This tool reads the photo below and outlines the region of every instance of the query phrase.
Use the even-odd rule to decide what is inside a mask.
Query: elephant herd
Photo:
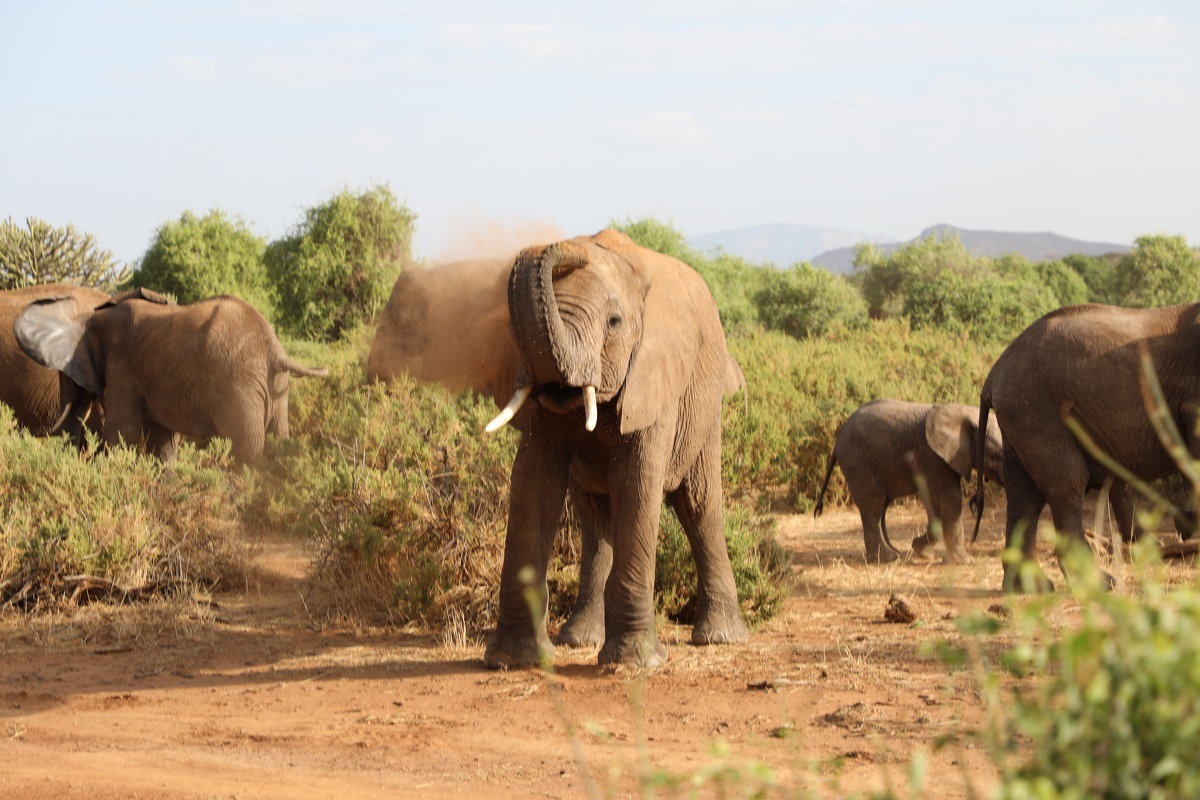
[[[367,368],[369,378],[383,381],[400,373],[490,393],[502,408],[487,430],[511,423],[522,433],[512,469],[509,516],[499,592],[499,619],[483,657],[490,667],[536,666],[552,648],[546,629],[546,573],[554,536],[568,496],[579,518],[583,541],[579,595],[558,642],[600,646],[599,661],[656,667],[667,659],[654,627],[653,582],[659,511],[664,496],[687,534],[697,569],[698,616],[691,633],[695,644],[738,642],[747,639],[725,541],[721,476],[721,405],[724,396],[745,386],[744,376],[730,353],[712,296],[700,275],[678,260],[639,246],[621,232],[605,232],[525,249],[512,259],[464,262],[402,274],[379,321]],[[893,499],[919,493],[930,514],[930,532],[912,542],[918,552],[931,549],[940,528],[948,562],[969,560],[963,534],[961,479],[971,472],[986,475],[1004,483],[1008,500],[1006,538],[1031,560],[1038,516],[1048,502],[1058,530],[1082,539],[1082,494],[1109,479],[1109,472],[1067,429],[1063,417],[1073,417],[1103,449],[1142,479],[1173,470],[1142,403],[1141,360],[1147,358],[1157,371],[1169,406],[1193,453],[1200,453],[1193,422],[1200,399],[1200,306],[1137,310],[1088,305],[1059,309],[1033,324],[1003,352],[983,385],[980,408],[876,400],[857,410],[840,428],[825,478],[840,464],[862,518],[866,557],[875,563],[900,557],[887,535],[885,511]],[[145,289],[112,297],[80,286],[47,286],[0,293],[0,400],[13,407],[19,424],[38,434],[65,432],[81,442],[85,427],[97,431],[108,445],[131,443],[169,460],[181,436],[230,438],[237,460],[251,463],[261,455],[266,434],[287,435],[288,376],[326,374],[291,362],[263,315],[236,297],[219,297],[180,307]],[[1119,524],[1133,526],[1127,492],[1112,493]],[[1019,579],[1024,572],[1006,567],[1005,589],[1031,589]]]

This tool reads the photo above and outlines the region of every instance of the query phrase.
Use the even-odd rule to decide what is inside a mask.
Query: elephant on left
[[[151,294],[134,291],[94,308],[71,297],[38,299],[20,313],[12,327],[22,350],[40,364],[62,372],[78,387],[99,397],[104,408],[103,437],[107,445],[125,444],[142,447],[167,462],[174,457],[181,434],[205,440],[215,435],[231,439],[234,456],[243,464],[258,460],[264,448],[266,432],[287,437],[289,375],[325,376],[328,370],[303,367],[289,360],[268,321],[248,303],[232,296],[218,296],[184,306],[163,303]]]
[[[70,298],[82,308],[94,308],[111,300],[107,293],[94,288],[62,284],[47,284],[0,291],[0,402],[12,407],[17,424],[37,436],[67,433],[77,446],[82,444],[85,424],[99,433],[99,415],[92,410],[94,395],[80,390],[76,384],[55,370],[43,366],[27,357],[22,351],[13,332],[13,325],[19,314],[32,302],[49,298]]]

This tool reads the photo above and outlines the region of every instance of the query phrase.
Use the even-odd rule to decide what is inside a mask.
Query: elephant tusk
[[[585,429],[592,432],[596,426],[598,413],[596,399],[596,391],[595,387],[591,385],[584,386],[583,396],[585,411]]]
[[[485,426],[485,432],[491,433],[507,424],[514,416],[524,403],[532,391],[531,384],[517,387],[507,405]]]

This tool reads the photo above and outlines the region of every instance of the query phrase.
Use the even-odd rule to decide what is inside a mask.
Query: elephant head
[[[139,288],[123,292],[97,307],[79,302],[77,298],[69,296],[39,299],[30,304],[14,323],[14,333],[21,349],[30,357],[42,365],[61,372],[83,390],[98,397],[104,393],[104,376],[103,354],[98,342],[98,335],[88,324],[95,311],[112,308],[125,301],[138,299],[164,305],[171,304],[170,300],[157,292]]]
[[[952,403],[937,405],[930,410],[925,422],[925,435],[930,448],[960,476],[966,477],[977,463],[983,464],[985,474],[1003,485],[1003,446],[1000,430],[994,419],[989,422],[986,436],[982,437],[984,449],[981,460],[977,452],[978,408]]]
[[[615,400],[622,435],[644,429],[689,385],[701,347],[705,345],[703,329],[720,329],[711,300],[696,298],[696,284],[675,280],[668,274],[676,262],[636,246],[626,235],[610,230],[591,236],[523,250],[515,260],[509,282],[509,309],[514,337],[519,349],[516,390],[511,401],[488,427],[490,431],[508,422],[530,395],[551,412],[566,413],[584,407],[584,426],[591,431],[597,423],[597,405]],[[726,389],[733,389],[743,381],[736,363],[727,358],[723,364]]]

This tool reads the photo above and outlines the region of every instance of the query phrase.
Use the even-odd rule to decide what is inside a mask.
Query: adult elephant
[[[926,491],[920,493],[929,518],[929,531],[911,541],[914,553],[923,554],[935,546],[935,519],[940,527],[945,546],[944,560],[948,563],[965,563],[971,560],[962,536],[962,480],[979,460],[987,476],[1003,485],[1001,433],[994,420],[988,424],[985,436],[975,437],[979,408],[955,403],[937,405],[878,398],[860,407],[847,418],[838,432],[815,508],[816,516],[822,512],[824,495],[835,466],[840,464],[851,495],[860,512],[867,562],[877,563],[894,560],[902,556],[889,539],[886,526],[886,510],[894,499],[919,494],[917,480],[923,477]],[[982,446],[981,458],[976,459],[976,447]]]
[[[323,376],[328,371],[299,366],[288,358],[266,319],[248,303],[231,296],[219,296],[184,306],[162,303],[161,296],[135,291],[93,309],[72,296],[35,301],[19,315],[13,326],[19,346],[33,359],[68,376],[79,387],[100,397],[104,408],[103,436],[106,443],[140,445],[166,462],[174,458],[180,434],[201,438],[220,436],[231,439],[235,458],[244,463],[254,462],[263,452],[266,432],[287,436],[289,374]]]
[[[111,300],[107,293],[89,287],[61,284],[46,284],[0,291],[0,401],[12,408],[18,425],[36,435],[41,436],[62,432],[67,433],[77,445],[82,443],[82,433],[88,416],[98,431],[98,415],[90,416],[93,395],[80,391],[75,383],[61,376],[57,370],[47,368],[32,360],[22,352],[13,332],[13,324],[25,307],[36,300],[55,297],[71,297],[81,307],[95,307]]]
[[[508,527],[501,579],[498,627],[486,647],[485,664],[494,668],[537,665],[550,646],[545,627],[547,562],[568,489],[593,547],[585,547],[579,602],[566,629],[571,640],[603,641],[598,661],[653,667],[664,663],[668,654],[656,635],[653,596],[654,567],[660,508],[664,493],[686,532],[697,564],[699,611],[691,636],[695,644],[743,641],[747,637],[726,548],[720,466],[722,396],[741,385],[741,372],[730,356],[712,296],[700,276],[684,263],[641,247],[621,233],[606,229],[598,234],[525,249],[516,257],[508,285],[508,303],[517,355],[516,391],[489,429],[505,424],[516,414],[527,414],[512,471]]]
[[[1063,420],[1073,418],[1104,453],[1145,481],[1173,472],[1177,467],[1155,433],[1143,397],[1141,359],[1145,354],[1160,380],[1168,413],[1185,436],[1193,457],[1200,455],[1195,423],[1200,402],[1200,303],[1139,310],[1087,303],[1063,308],[1043,316],[1017,336],[995,362],[981,390],[980,425],[994,411],[1004,436],[1004,470],[1006,486],[1006,545],[1019,548],[1023,564],[1033,562],[1039,514],[1048,502],[1056,530],[1083,545],[1083,497],[1088,488],[1101,486],[1112,479],[1111,472],[1085,449]],[[1006,591],[1053,588],[1044,574],[1005,562],[1003,585]],[[1123,535],[1132,530],[1132,507],[1122,482],[1112,494],[1125,507],[1113,510]],[[982,513],[982,488],[976,492]]]

